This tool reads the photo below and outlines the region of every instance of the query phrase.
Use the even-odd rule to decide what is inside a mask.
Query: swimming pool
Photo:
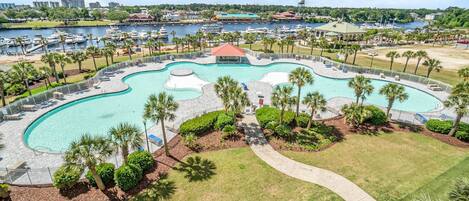
[[[26,145],[33,149],[59,153],[65,151],[70,143],[85,133],[100,135],[105,135],[109,128],[121,122],[130,122],[139,126],[142,125],[142,116],[144,104],[150,94],[166,91],[174,96],[176,100],[184,100],[196,98],[201,95],[202,91],[192,90],[171,90],[164,88],[164,83],[168,80],[171,70],[181,68],[190,68],[201,80],[214,83],[218,77],[228,75],[241,82],[260,80],[266,74],[272,72],[289,72],[301,65],[290,63],[276,63],[265,66],[254,66],[246,64],[199,64],[188,62],[176,62],[167,65],[164,70],[144,72],[128,75],[122,81],[129,85],[129,89],[121,92],[90,97],[78,100],[59,107],[45,114],[36,120],[27,128],[23,137]],[[354,98],[353,90],[347,87],[348,79],[334,79],[315,75],[315,84],[302,88],[303,96],[309,91],[319,91],[328,99],[335,97],[343,97]],[[436,109],[441,102],[432,95],[410,87],[406,87],[406,91],[409,95],[409,99],[403,103],[396,102],[394,108],[401,110],[413,112],[426,112]],[[386,98],[378,94],[378,90],[388,82],[373,79],[372,84],[375,88],[374,93],[367,97],[366,102],[385,107],[387,103]]]

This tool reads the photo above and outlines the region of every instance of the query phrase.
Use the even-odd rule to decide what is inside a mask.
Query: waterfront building
[[[85,8],[85,1],[83,0],[61,0],[62,5],[63,7],[72,8]]]
[[[233,14],[225,13],[220,13],[215,16],[215,20],[222,22],[250,22],[255,21],[260,19],[260,18],[257,14],[249,13],[237,13]]]
[[[2,10],[10,8],[14,8],[17,6],[13,3],[0,3],[0,9]]]
[[[367,32],[365,31],[359,27],[353,24],[341,21],[334,21],[336,22],[331,22],[321,26],[317,27],[314,28],[313,31],[318,38],[320,37],[324,37],[328,39],[332,39],[335,38],[341,40],[353,40],[357,39],[362,36]]]
[[[296,15],[296,13],[291,11],[286,11],[288,12],[283,12],[275,14],[272,16],[273,20],[280,21],[288,21],[295,20],[299,20],[303,19],[301,17]]]
[[[177,13],[171,13],[169,12],[167,13],[162,16],[162,20],[165,21],[172,22],[176,22],[180,21],[182,17]]]
[[[89,4],[89,8],[93,9],[100,8],[101,8],[101,6],[99,2],[90,2]]]
[[[134,14],[130,14],[127,20],[129,22],[149,22],[154,21],[154,20],[153,16],[150,15],[146,13],[138,13]]]
[[[120,4],[116,2],[109,2],[108,5],[109,8],[115,8],[120,6]]]

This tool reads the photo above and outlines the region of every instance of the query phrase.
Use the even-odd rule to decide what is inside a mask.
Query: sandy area
[[[378,55],[376,58],[387,60],[386,53],[392,50],[398,51],[401,54],[408,50],[416,51],[421,50],[425,50],[428,54],[430,58],[435,58],[441,61],[444,68],[449,69],[459,69],[465,67],[469,65],[469,50],[462,49],[456,48],[453,46],[441,46],[437,45],[433,48],[432,45],[420,45],[418,46],[407,46],[388,48],[383,48],[377,49]],[[396,59],[396,62],[405,63],[406,58],[402,57]],[[412,59],[408,62],[411,64],[416,64],[417,59]]]

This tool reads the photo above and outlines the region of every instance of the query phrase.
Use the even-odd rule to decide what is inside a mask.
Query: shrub
[[[97,173],[101,178],[104,184],[107,185],[112,184],[113,182],[114,173],[115,169],[115,165],[111,163],[100,163],[96,168]],[[88,180],[91,185],[96,186],[96,184],[95,180],[90,171],[88,171],[85,176]]]
[[[469,179],[467,178],[462,178],[457,180],[453,188],[449,193],[449,200],[456,201],[462,201],[467,200],[467,199],[469,196]]]
[[[179,129],[180,134],[185,135],[192,133],[196,135],[199,135],[209,131],[214,128],[213,127],[213,126],[219,115],[222,111],[214,111],[216,112],[211,112],[192,119],[188,120],[181,124],[180,128]]]
[[[303,128],[307,127],[307,125],[310,119],[310,115],[309,115],[306,113],[302,113],[298,115],[299,116],[295,118],[296,124],[298,127],[302,127]]]
[[[137,165],[133,164],[128,163],[130,164],[123,165],[116,170],[114,176],[114,180],[119,188],[120,188],[125,191],[126,191],[136,186],[142,178],[143,174],[143,173],[142,169]]]
[[[136,151],[128,155],[128,163],[138,165],[141,169],[142,171],[146,171],[150,169],[154,166],[155,161],[153,157],[150,152],[146,151]]]
[[[270,129],[270,130],[274,131],[275,129],[279,124],[278,125],[277,121],[272,121],[268,123],[265,127],[266,129]]]
[[[185,136],[183,136],[183,141],[185,145],[186,146],[191,149],[195,149],[199,146],[197,142],[198,138],[195,134],[191,133]]]
[[[54,187],[55,187],[62,190],[67,189],[69,189],[75,185],[79,180],[82,173],[82,169],[80,167],[76,166],[66,165],[62,165],[55,173],[54,171],[53,179],[53,183]]]
[[[276,108],[272,107],[263,107],[256,110],[256,116],[257,120],[262,128],[265,128],[268,123],[274,121],[279,121],[280,114],[280,110]],[[283,121],[285,121],[283,123],[290,126],[295,117],[295,113],[291,111],[286,111],[284,115]]]
[[[296,133],[295,138],[296,138],[296,142],[303,147],[310,150],[318,150],[324,147],[329,145],[334,142],[338,140],[336,136],[332,134],[332,131],[333,127],[318,123],[314,123],[311,128],[307,130],[305,129],[300,132]]]
[[[216,121],[214,125],[214,128],[218,130],[222,130],[225,126],[229,125],[233,125],[235,123],[235,119],[234,116],[228,115],[230,114],[222,113],[220,114],[219,114]]]
[[[367,123],[369,123],[373,125],[384,125],[387,121],[387,117],[384,111],[377,107],[372,105],[368,105],[370,106],[365,106],[365,109],[369,111],[370,111],[371,115],[364,121]]]
[[[0,198],[4,198],[4,199],[8,198],[10,194],[9,185],[7,184],[0,184]]]
[[[223,139],[227,139],[231,137],[232,137],[237,134],[237,130],[235,126],[233,125],[228,125],[224,127],[222,131],[223,132],[222,137]]]
[[[276,135],[277,135],[282,138],[286,139],[290,139],[292,135],[292,130],[289,126],[285,125],[278,125],[275,129],[274,131]]]
[[[428,130],[439,133],[444,134],[448,134],[450,131],[452,127],[452,122],[451,120],[447,120],[429,119],[431,120],[427,121],[425,125]]]
[[[458,131],[455,133],[455,137],[463,141],[469,141],[469,132],[463,131]]]

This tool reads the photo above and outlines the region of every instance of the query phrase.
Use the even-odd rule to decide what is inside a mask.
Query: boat
[[[141,40],[145,40],[149,38],[150,36],[151,35],[146,32],[141,32],[139,35],[139,36]]]
[[[259,28],[252,28],[248,27],[245,32],[246,33],[253,33],[261,35],[265,35],[269,33],[269,29],[265,27]]]
[[[168,38],[168,34],[167,31],[164,26],[162,26],[159,31],[159,38],[166,39]]]
[[[159,37],[159,32],[155,30],[153,30],[150,35],[150,37],[155,39]]]
[[[37,45],[41,44],[41,42],[43,38],[43,36],[41,35],[35,35],[32,42],[34,44],[32,45]]]
[[[218,34],[222,32],[223,28],[223,24],[219,23],[216,23],[212,24],[205,24],[198,30],[200,31],[204,33],[205,34],[209,34],[207,33],[214,34]]]
[[[137,31],[134,30],[129,33],[129,37],[135,40],[139,39],[139,35]]]

